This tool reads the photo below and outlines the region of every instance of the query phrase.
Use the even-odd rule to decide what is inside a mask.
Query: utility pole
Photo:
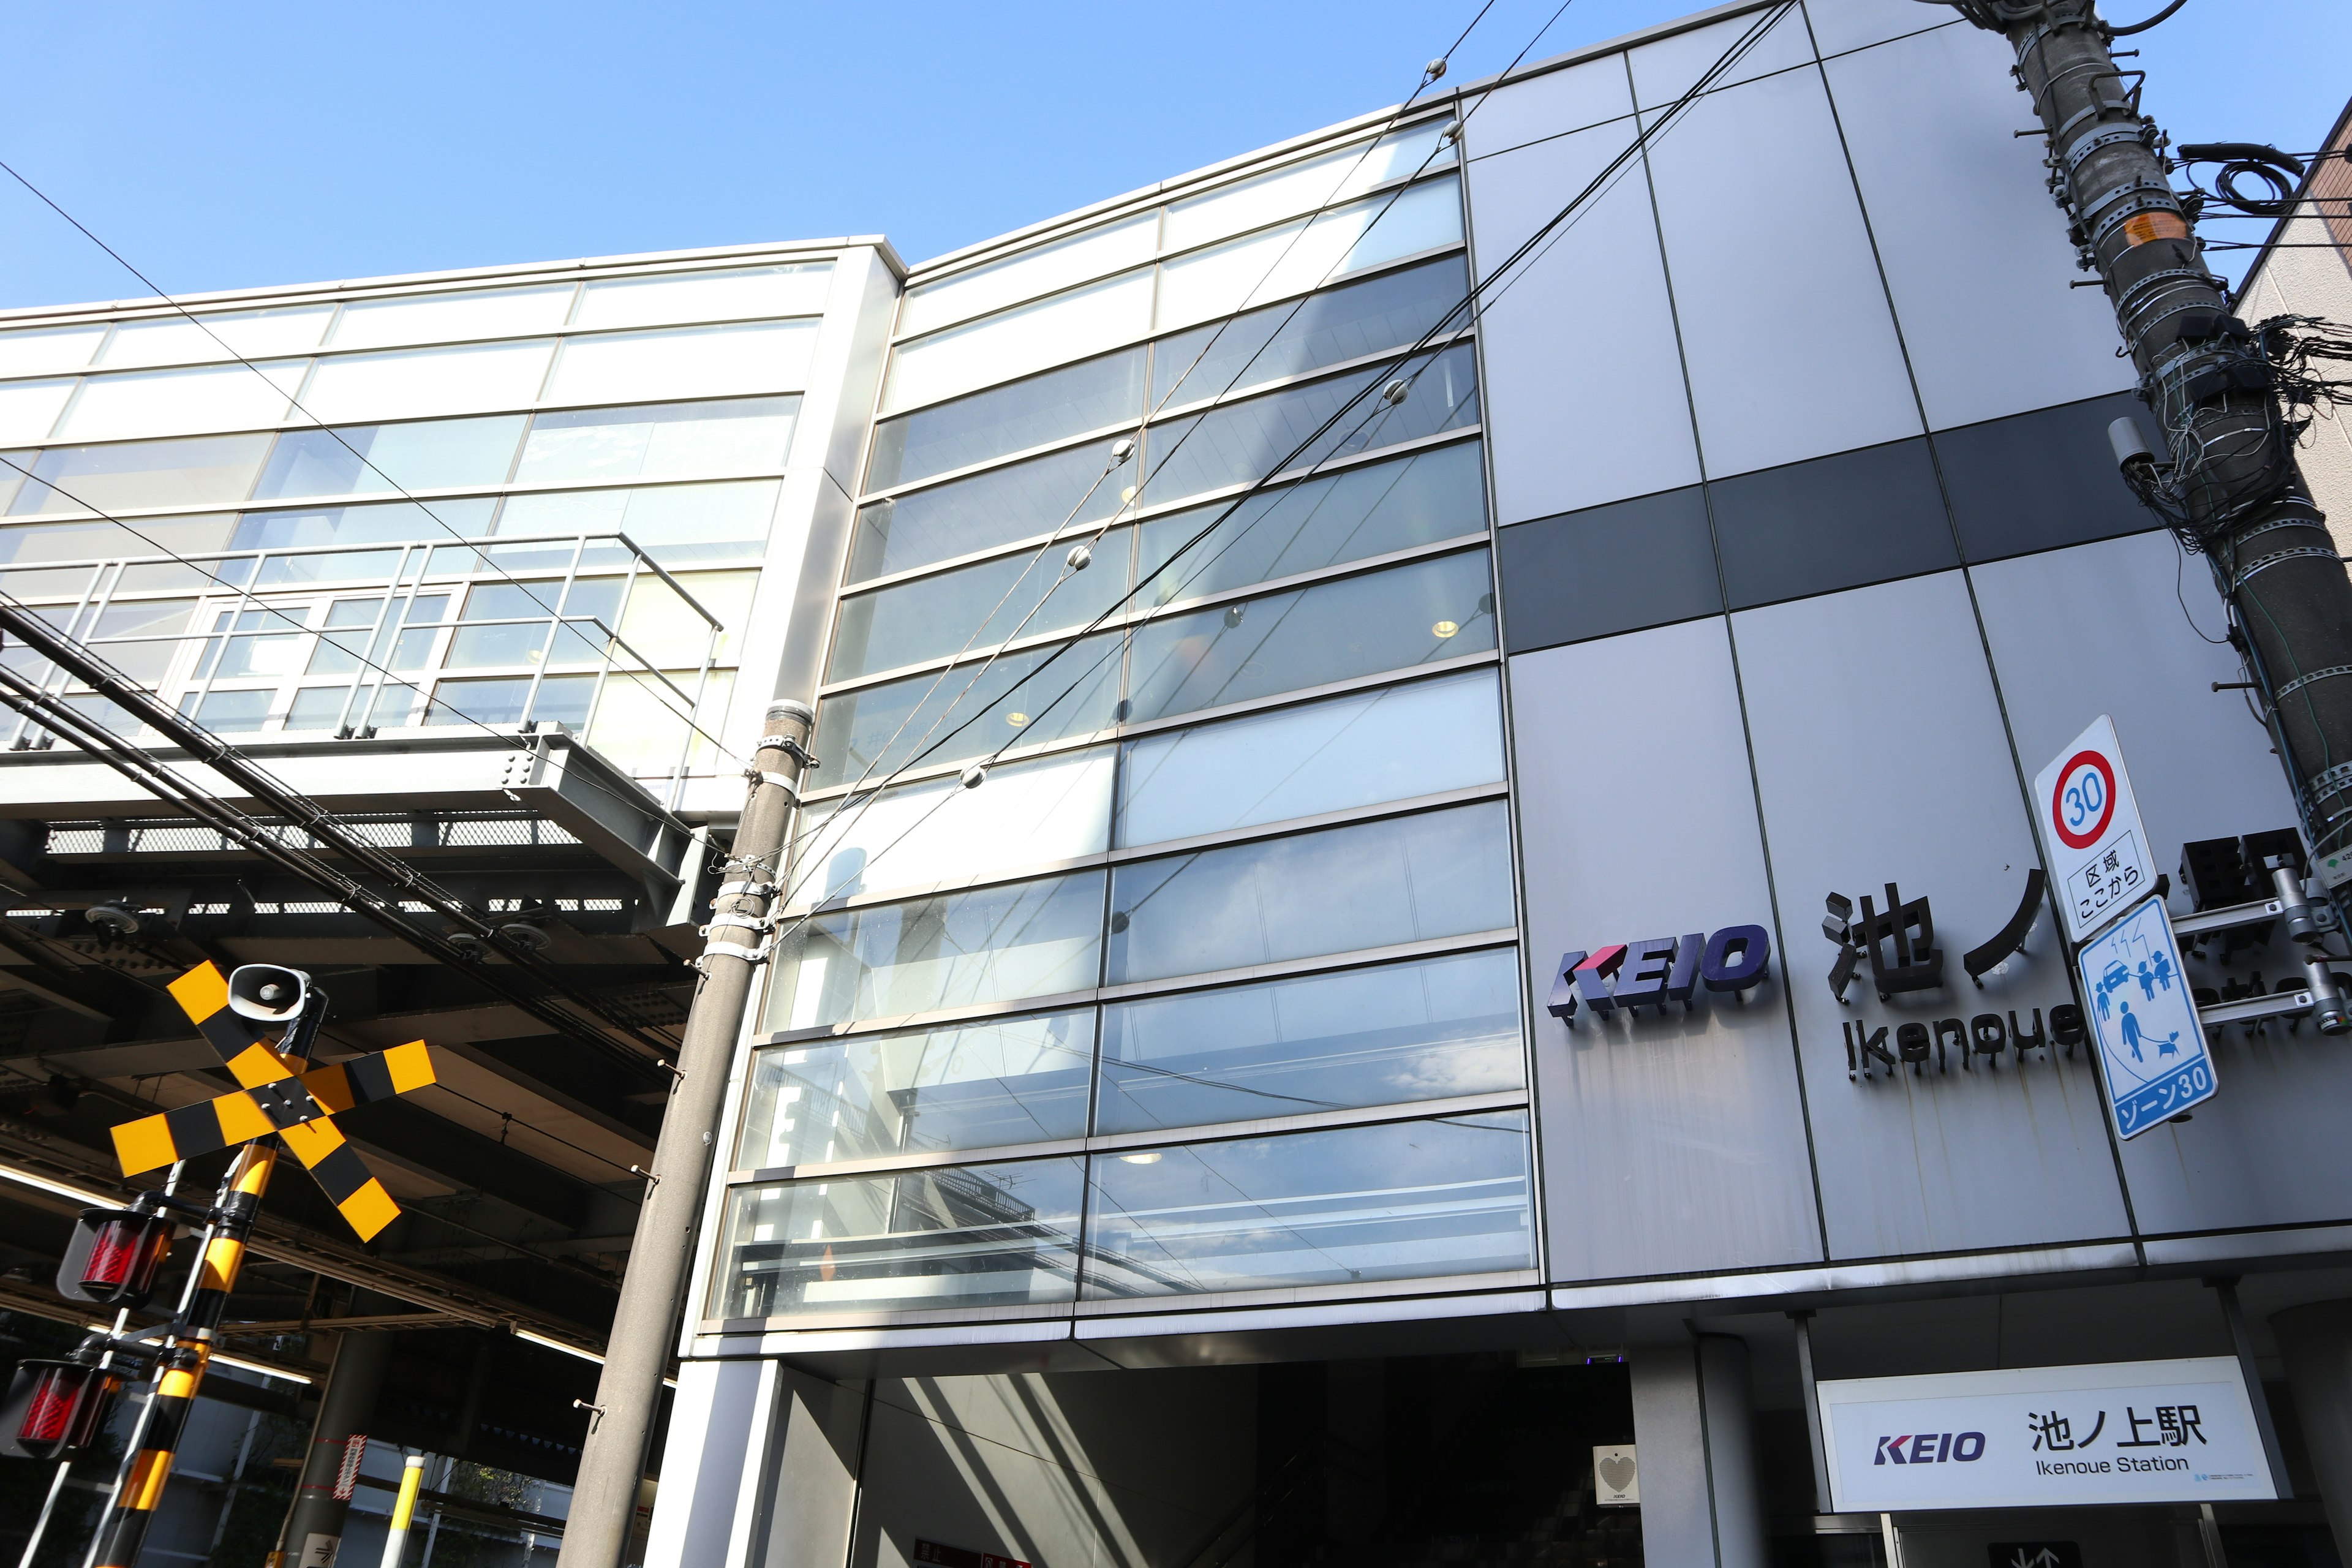
[[[691,1280],[688,1275],[713,1162],[730,1062],[758,966],[768,961],[771,902],[779,895],[787,835],[803,768],[814,764],[805,747],[814,716],[804,703],[782,700],[770,705],[751,774],[751,792],[736,835],[698,966],[703,973],[690,1011],[608,1342],[557,1568],[617,1568],[630,1530],[662,1387]]]
[[[1972,23],[2007,37],[2018,58],[2012,75],[2032,101],[2047,138],[2051,191],[2069,216],[2082,267],[2099,273],[2140,380],[2140,395],[2157,417],[2171,456],[2166,468],[2126,420],[2110,431],[2127,483],[2172,525],[2185,546],[2205,554],[2230,614],[2230,636],[2255,684],[2315,861],[2352,843],[2352,583],[2297,467],[2295,436],[2277,393],[2276,344],[2235,317],[2225,283],[2208,269],[2193,229],[2197,208],[2172,191],[2166,138],[2138,110],[2139,94],[2115,62],[2113,38],[2149,27],[2179,7],[2177,0],[2148,21],[2116,30],[2099,19],[2092,0],[1948,0]]]

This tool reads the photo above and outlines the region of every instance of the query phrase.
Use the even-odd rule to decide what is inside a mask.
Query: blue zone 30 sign
[[[1748,924],[1726,927],[1709,936],[1695,933],[1613,945],[1593,952],[1571,951],[1561,957],[1546,1011],[1572,1027],[1580,1005],[1601,1016],[1645,1005],[1662,1010],[1670,1001],[1690,1008],[1699,986],[1717,994],[1747,992],[1769,977],[1770,939],[1763,927]]]

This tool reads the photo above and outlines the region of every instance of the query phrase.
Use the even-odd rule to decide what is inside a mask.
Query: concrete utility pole
[[[699,963],[703,974],[689,1016],[609,1339],[558,1563],[560,1568],[616,1568],[627,1540],[662,1387],[688,1289],[690,1262],[713,1160],[731,1058],[758,966],[765,962],[771,900],[779,891],[786,841],[814,715],[805,704],[783,700],[771,704],[752,770],[751,784]]]
[[[2114,433],[2127,482],[2208,560],[2231,617],[2231,635],[2255,681],[2315,858],[2352,843],[2352,584],[2298,468],[2293,427],[2274,390],[2277,378],[2264,344],[2233,314],[2225,284],[2206,268],[2192,216],[2171,187],[2164,136],[2139,110],[2110,49],[2118,32],[2099,19],[2092,0],[1949,0],[1970,22],[2007,36],[2018,57],[2013,74],[2032,100],[2048,137],[2051,190],[2069,216],[2083,267],[2099,272],[2140,379],[2140,395],[2158,417],[2173,460],[2168,475],[2126,430]],[[2177,3],[2122,32],[2138,32],[2178,8]]]

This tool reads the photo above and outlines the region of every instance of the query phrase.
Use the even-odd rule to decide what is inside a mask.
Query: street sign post
[[[2103,714],[2037,775],[2034,786],[2034,818],[2070,942],[2080,944],[2154,887],[2157,876],[2152,847],[2140,818],[2111,718]]]
[[[2214,1096],[2217,1084],[2205,1033],[2181,965],[2180,955],[2163,901],[2151,895],[2080,950],[2078,961],[2085,1012],[2093,1026],[2104,1081],[2118,1136],[2128,1140]]]

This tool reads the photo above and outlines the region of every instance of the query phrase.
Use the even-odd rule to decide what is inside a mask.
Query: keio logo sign
[[[1712,993],[1744,993],[1769,978],[1770,939],[1762,926],[1745,924],[1722,928],[1709,936],[1695,933],[1612,945],[1594,952],[1574,951],[1562,955],[1546,1010],[1573,1028],[1580,1005],[1601,1016],[1649,1005],[1662,1011],[1669,1002],[1691,1008],[1700,986]]]

